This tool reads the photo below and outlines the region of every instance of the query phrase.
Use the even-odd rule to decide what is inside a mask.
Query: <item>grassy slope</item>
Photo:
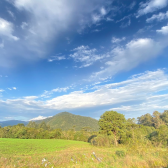
[[[67,112],[63,112],[61,113],[60,113],[50,118],[45,119],[45,120],[40,121],[36,122],[39,123],[43,121],[47,122],[45,123],[49,125],[50,125],[51,128],[61,128],[63,130],[67,130],[71,128],[75,125],[76,127],[75,126],[76,131],[78,131],[82,129],[82,128],[87,126],[91,127],[93,131],[97,131],[99,130],[98,121],[95,119],[88,117],[84,117],[79,115],[75,115]]]
[[[166,167],[168,163],[168,149],[153,148],[149,148],[141,146],[134,146],[130,147],[122,146],[110,148],[100,148],[91,146],[87,143],[74,141],[58,140],[29,140],[7,139],[0,139],[0,168],[21,167],[34,167],[38,168],[45,167],[46,163],[48,168],[55,167],[69,167],[78,168],[82,167],[87,168],[105,167],[118,168],[143,168],[141,167],[150,168],[165,166]],[[115,151],[124,151],[125,155],[121,156],[117,155]],[[102,160],[100,163],[94,156],[92,152],[95,152],[96,156]],[[45,157],[46,161],[43,163],[42,161]],[[16,146],[20,146],[19,148]]]

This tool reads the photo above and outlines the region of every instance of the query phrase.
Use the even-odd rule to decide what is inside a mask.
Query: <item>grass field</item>
[[[154,168],[167,167],[168,163],[168,150],[159,148],[148,148],[141,146],[134,146],[130,147],[122,146],[110,148],[103,148],[91,146],[90,144],[84,142],[61,140],[31,140],[9,139],[0,139],[0,168],[6,168],[21,167],[26,168],[33,167],[37,168],[44,167],[52,168],[57,167],[67,167],[78,168],[82,167],[87,168],[101,167],[120,168]]]

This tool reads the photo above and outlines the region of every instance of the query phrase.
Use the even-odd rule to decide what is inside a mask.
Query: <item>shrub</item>
[[[92,138],[91,143],[91,144],[95,146],[106,147],[110,147],[115,145],[115,137],[113,136],[101,135],[96,136],[98,137]]]

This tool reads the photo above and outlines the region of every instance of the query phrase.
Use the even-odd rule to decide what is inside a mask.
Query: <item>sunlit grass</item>
[[[168,150],[159,148],[149,147],[132,146],[130,147],[126,146],[122,146],[107,148],[101,147],[94,147],[87,143],[75,141],[59,140],[30,140],[8,139],[0,139],[0,167],[3,168],[24,167],[22,168],[34,167],[38,168],[45,167],[51,168],[58,167],[67,167],[78,168],[82,167],[87,168],[105,168],[103,167],[112,168],[155,168],[166,167],[168,164]]]
[[[86,145],[88,144],[84,142],[74,141],[63,140],[47,139],[35,139],[37,140],[31,139],[0,139],[0,155],[26,155],[37,154],[48,153],[56,151],[59,151],[70,147],[74,145],[77,146]]]

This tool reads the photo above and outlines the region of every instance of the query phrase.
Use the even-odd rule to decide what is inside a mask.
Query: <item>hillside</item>
[[[56,128],[61,128],[63,130],[67,130],[73,128],[74,124],[76,126],[75,129],[76,131],[80,130],[84,127],[89,127],[94,131],[98,131],[99,129],[98,122],[97,120],[90,117],[86,117],[78,115],[75,115],[67,112],[64,112],[60,113],[50,118],[44,119],[45,120],[36,121],[36,123],[40,123],[44,121],[45,121],[46,124],[50,126],[50,127],[55,129]]]
[[[28,123],[28,122],[17,120],[11,120],[7,121],[0,121],[0,125],[1,127],[10,126],[16,125],[22,123],[25,125],[29,124]]]

